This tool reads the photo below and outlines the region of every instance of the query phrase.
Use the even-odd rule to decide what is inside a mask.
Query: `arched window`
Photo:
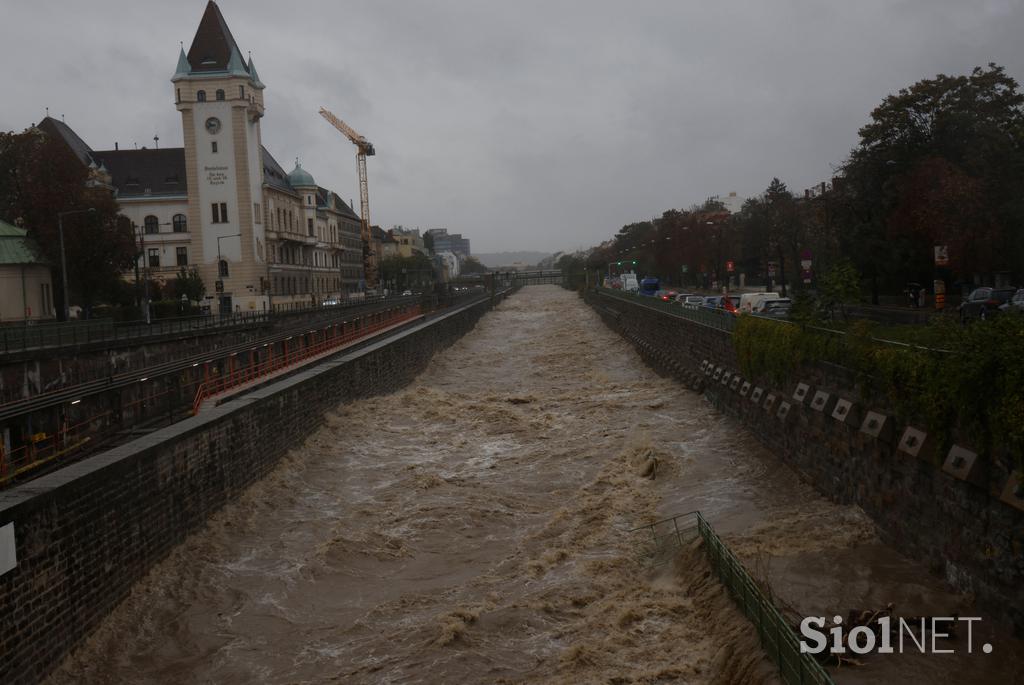
[[[183,214],[175,214],[172,219],[173,231],[177,233],[182,233],[187,232],[187,217]]]
[[[221,259],[219,263],[219,275],[221,278],[225,278],[229,276],[229,269],[227,260]]]
[[[144,222],[144,229],[146,234],[155,234],[159,232],[159,222],[158,217],[151,215],[145,217]]]
[[[196,94],[196,98],[197,102],[206,102],[206,94],[204,90],[199,90]]]
[[[221,101],[225,100],[225,91],[222,89],[217,89],[216,92],[215,96],[217,101]]]

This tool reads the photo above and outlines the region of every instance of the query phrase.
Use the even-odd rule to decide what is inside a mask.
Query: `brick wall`
[[[1012,621],[1018,633],[1024,632],[1024,499],[1014,492],[1021,473],[1012,471],[1012,460],[1006,454],[974,455],[968,445],[954,444],[966,452],[940,453],[927,433],[913,422],[900,423],[882,398],[859,396],[852,373],[832,364],[808,365],[782,386],[742,377],[730,333],[616,298],[588,292],[586,299],[608,326],[632,342],[648,365],[702,393],[720,410],[736,418],[767,447],[806,477],[823,494],[839,503],[859,505],[876,523],[883,540],[906,555],[919,560],[959,590],[974,593],[983,610]],[[838,401],[851,403],[843,418],[833,417]]]
[[[393,391],[407,384],[424,369],[433,355],[467,333],[491,306],[486,300],[444,314],[358,351],[335,358],[193,417],[14,489],[0,493],[0,527],[14,522],[18,566],[0,578],[0,684],[38,683],[126,596],[133,584],[191,532],[201,527],[211,514],[275,467],[281,457],[322,424],[324,414],[342,402]]]

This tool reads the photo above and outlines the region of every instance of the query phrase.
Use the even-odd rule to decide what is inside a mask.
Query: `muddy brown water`
[[[50,683],[772,683],[777,679],[751,628],[711,576],[701,550],[687,546],[673,564],[651,570],[636,556],[641,544],[629,529],[665,516],[700,508],[758,577],[768,579],[781,600],[798,613],[827,615],[892,602],[905,612],[974,614],[968,599],[947,592],[939,580],[879,542],[861,510],[829,504],[759,445],[741,426],[671,380],[659,378],[573,294],[553,286],[527,287],[484,318],[470,334],[441,354],[414,384],[398,393],[338,407],[315,434],[151,571],[97,630],[50,678]],[[978,630],[995,647],[991,655],[863,657],[864,665],[832,672],[838,683],[1021,683],[1021,645],[989,620]],[[652,454],[660,460],[656,479],[643,477]]]

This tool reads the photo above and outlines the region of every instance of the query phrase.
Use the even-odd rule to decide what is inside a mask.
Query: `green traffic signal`
[[[620,261],[616,263],[618,264],[616,265],[621,266],[622,262]]]

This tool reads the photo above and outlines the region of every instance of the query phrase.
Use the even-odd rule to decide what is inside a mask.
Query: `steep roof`
[[[240,60],[241,53],[216,3],[210,0],[206,8],[188,53],[187,58],[193,73],[228,71],[232,65],[232,58],[237,54]],[[240,67],[249,72],[243,60]]]
[[[261,154],[263,166],[263,181],[268,186],[292,194],[296,194],[296,192],[288,182],[288,175],[281,166],[266,148],[261,146]]]
[[[43,264],[47,264],[38,246],[25,229],[20,228],[0,220],[0,265]]]
[[[57,120],[47,116],[36,127],[48,135],[55,136],[63,141],[82,162],[87,167],[93,160],[93,152],[89,146],[68,126],[62,121]]]
[[[184,148],[139,149],[138,150],[119,150],[97,151],[92,153],[97,162],[105,165],[111,176],[112,183],[118,190],[118,198],[171,196],[188,194]]]
[[[330,209],[356,221],[360,221],[359,217],[346,202],[339,197],[338,194],[323,187],[317,186],[317,202],[318,208],[325,209]]]

